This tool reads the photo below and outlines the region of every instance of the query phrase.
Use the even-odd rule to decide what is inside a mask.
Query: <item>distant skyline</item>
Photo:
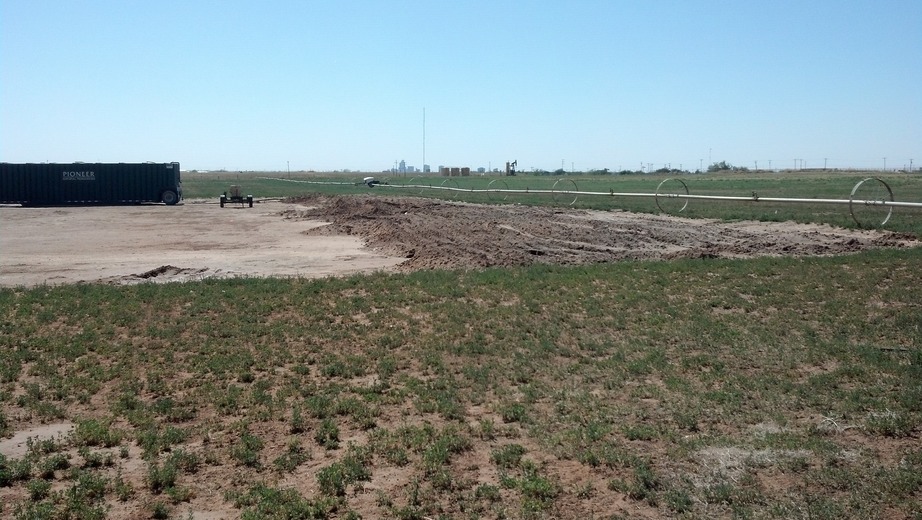
[[[180,162],[184,169],[385,171],[401,160],[420,169],[422,164],[503,168],[505,161],[517,160],[521,171],[661,168],[666,165],[693,171],[720,161],[747,168],[841,168],[901,169],[922,164],[922,2],[915,0],[832,0],[755,2],[678,0],[468,1],[247,1],[1,0],[0,5],[0,162]]]

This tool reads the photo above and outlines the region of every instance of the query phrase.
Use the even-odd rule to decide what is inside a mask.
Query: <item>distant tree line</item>
[[[707,170],[709,172],[720,172],[724,171],[741,172],[747,172],[750,170],[745,167],[739,167],[729,164],[725,161],[719,161],[721,162],[716,162],[710,165]]]

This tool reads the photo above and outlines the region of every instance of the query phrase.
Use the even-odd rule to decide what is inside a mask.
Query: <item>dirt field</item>
[[[282,218],[281,213],[308,210],[296,204],[269,202],[250,208],[230,206],[224,208],[202,201],[190,201],[174,207],[153,205],[117,207],[0,208],[0,286],[26,286],[97,281],[120,284],[148,281],[192,280],[218,276],[321,276],[361,272],[390,267],[403,260],[376,254],[364,246],[359,237],[339,236],[309,236],[304,233],[324,223],[317,220],[294,220]]]
[[[253,208],[222,207],[203,201],[189,201],[179,206],[25,208],[0,207],[0,287],[99,281],[120,284],[148,281],[190,280],[219,276],[327,276],[379,270],[409,270],[435,268],[475,268],[543,263],[572,265],[634,259],[667,259],[685,257],[730,257],[830,255],[850,253],[870,248],[915,246],[919,243],[910,237],[883,231],[857,231],[790,223],[738,222],[731,223],[657,215],[505,205],[477,205],[416,198],[336,197],[318,196],[291,202],[266,201]]]

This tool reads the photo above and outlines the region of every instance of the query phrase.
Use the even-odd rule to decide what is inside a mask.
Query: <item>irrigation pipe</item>
[[[803,203],[856,204],[922,208],[922,203],[876,200],[825,199],[811,198],[783,198],[755,196],[723,196],[643,193],[629,192],[615,192],[611,191],[603,192],[568,190],[509,189],[482,189],[439,186],[409,185],[383,185],[376,185],[376,188],[390,188],[394,189],[409,188],[426,188],[436,190],[476,193],[536,194],[604,196],[617,197],[640,197],[653,198],[658,197],[669,198],[736,201],[749,202],[780,202]]]
[[[695,195],[689,193],[687,185],[680,179],[671,178],[663,180],[659,185],[655,193],[649,193],[602,191],[581,191],[572,179],[558,179],[551,190],[543,189],[509,189],[505,181],[494,179],[489,183],[486,189],[462,188],[452,179],[445,179],[440,186],[429,184],[377,184],[375,188],[388,188],[398,190],[418,190],[419,194],[425,189],[447,191],[456,193],[485,193],[493,200],[492,194],[504,194],[502,200],[506,200],[509,194],[548,194],[554,196],[554,201],[559,203],[559,197],[572,194],[574,198],[568,205],[574,205],[579,196],[593,196],[654,198],[662,211],[669,213],[660,204],[660,199],[676,199],[685,200],[685,204],[676,211],[680,212],[686,209],[689,200],[706,200],[748,202],[827,204],[847,205],[853,218],[859,225],[863,224],[855,213],[856,208],[878,206],[890,209],[879,226],[883,226],[889,221],[893,207],[922,208],[922,203],[898,201],[893,200],[892,190],[886,182],[879,178],[871,177],[859,181],[853,189],[848,199],[797,198],[791,197],[763,197],[754,192],[751,196]],[[877,200],[854,198],[861,186],[870,181],[877,181],[886,191],[887,198]],[[261,179],[311,184],[332,185],[358,185],[362,183],[350,182],[312,181],[267,177]],[[681,185],[685,193],[661,193],[660,188],[669,181],[677,181]],[[566,190],[557,189],[558,184],[563,180],[573,185],[574,189]],[[502,183],[503,188],[491,188],[498,181]],[[416,181],[415,177],[409,181]]]
[[[804,203],[856,204],[922,208],[922,203],[903,202],[880,200],[821,199],[813,198],[778,198],[757,196],[726,196],[667,194],[607,191],[603,192],[568,190],[510,189],[484,189],[421,185],[382,185],[376,185],[376,188],[390,188],[394,189],[423,188],[437,190],[476,193],[534,194],[603,196],[618,197],[640,197],[653,198],[657,197],[670,198],[756,202],[781,202]]]

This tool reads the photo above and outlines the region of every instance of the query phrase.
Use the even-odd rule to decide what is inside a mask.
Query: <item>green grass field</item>
[[[72,421],[77,429],[67,438],[31,443],[24,457],[0,457],[0,516],[17,519],[130,517],[185,518],[220,486],[218,504],[242,518],[922,518],[922,249],[870,251],[843,257],[679,260],[570,267],[539,266],[466,272],[436,271],[323,279],[237,279],[118,287],[92,284],[0,290],[0,436],[38,423]],[[288,196],[317,188],[333,193],[367,193],[367,187],[309,185],[228,175],[185,175],[186,198],[215,197],[233,182],[259,198]],[[771,178],[742,179],[704,176],[685,179],[709,192],[771,191]],[[854,177],[832,186],[812,177],[795,188],[778,181],[776,194],[848,197]],[[628,191],[655,190],[657,179],[573,178],[577,183]],[[744,219],[751,206],[735,204],[698,207],[695,216]],[[890,181],[899,200],[922,200],[916,178]],[[797,220],[837,223],[832,213],[786,207]],[[902,232],[919,234],[918,213],[897,218]],[[514,183],[553,183],[553,179],[520,177]]]
[[[857,182],[870,177],[881,178],[891,187],[895,201],[922,203],[922,174],[866,172],[800,172],[686,175],[675,177],[658,175],[558,176],[521,175],[513,177],[488,176],[452,177],[350,173],[333,175],[278,172],[252,173],[184,173],[184,194],[186,198],[216,198],[232,184],[238,184],[255,197],[286,197],[311,192],[334,194],[360,194],[373,193],[436,197],[482,203],[516,203],[538,205],[557,205],[608,210],[615,209],[652,213],[661,211],[652,197],[514,193],[478,193],[464,190],[487,190],[572,191],[635,194],[654,194],[665,179],[679,179],[685,183],[691,195],[705,195],[771,198],[831,199],[847,201]],[[725,220],[747,220],[817,222],[848,228],[874,227],[883,220],[888,208],[855,206],[855,212],[863,226],[856,224],[846,204],[756,202],[692,200],[681,214],[675,211],[681,207],[676,200],[660,200],[669,213],[694,218],[715,218]],[[895,208],[884,229],[922,236],[922,208],[899,208]],[[861,187],[855,198],[881,200],[887,194],[880,184],[869,182]],[[360,182],[365,175],[372,175],[389,185],[371,190]],[[679,193],[679,186],[674,180],[662,186],[661,194]],[[457,188],[463,191],[449,191],[429,188]]]

